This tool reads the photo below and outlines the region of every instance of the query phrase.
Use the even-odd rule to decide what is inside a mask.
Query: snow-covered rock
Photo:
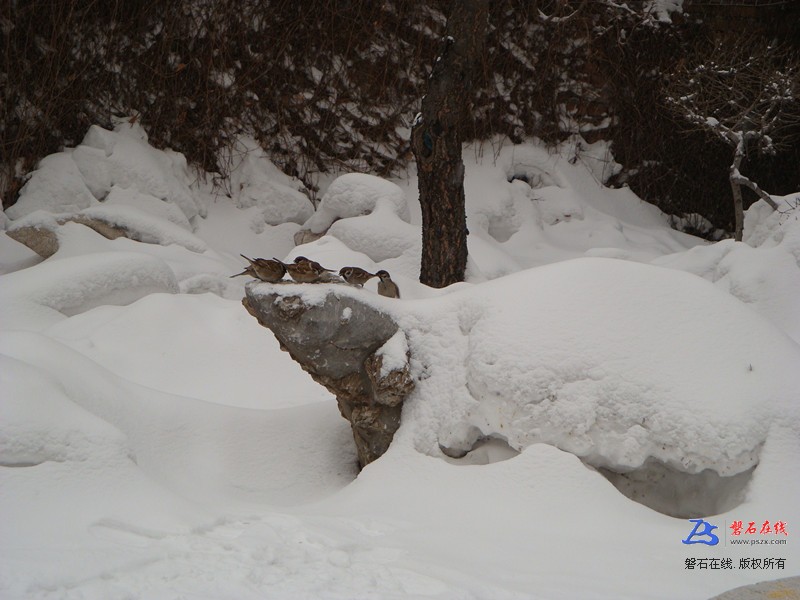
[[[188,231],[192,232],[192,225],[177,205],[160,199],[132,188],[128,189],[114,185],[110,189],[103,203],[104,206],[128,206],[133,207],[150,215],[170,222]]]
[[[517,274],[407,307],[395,316],[408,337],[413,363],[426,374],[408,403],[404,418],[418,450],[437,456],[440,447],[469,449],[479,436],[500,436],[518,451],[541,441],[576,454],[589,464],[621,471],[636,469],[652,459],[689,474],[711,469],[724,476],[743,472],[758,463],[758,453],[772,424],[799,410],[792,389],[800,389],[800,349],[768,323],[729,295],[691,275],[626,261],[606,259],[580,259]]]
[[[132,205],[126,204],[118,204],[108,205],[104,204],[81,211],[72,218],[77,222],[88,221],[98,221],[119,229],[128,238],[145,243],[165,245],[176,244],[184,247],[191,251],[201,253],[207,250],[207,244],[181,226]]]
[[[73,158],[73,151],[69,150],[47,156],[41,160],[20,191],[18,201],[4,212],[14,221],[37,211],[47,211],[53,213],[70,213],[97,204],[97,200],[90,190]]]
[[[366,174],[351,173],[340,176],[332,182],[323,197],[316,213],[304,224],[304,228],[316,233],[325,232],[336,220],[367,215],[382,207],[394,214],[402,220],[408,222],[410,215],[404,191],[399,186],[382,178]]]

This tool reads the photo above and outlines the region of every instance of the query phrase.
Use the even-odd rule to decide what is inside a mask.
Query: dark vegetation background
[[[79,143],[92,123],[111,128],[114,117],[131,116],[141,122],[155,146],[173,148],[210,173],[227,174],[223,150],[239,132],[254,136],[281,169],[300,178],[314,194],[317,173],[339,168],[385,175],[402,173],[412,158],[408,137],[451,5],[444,0],[0,0],[0,192],[5,207],[14,202],[28,172],[46,155]],[[736,3],[685,0],[687,15],[663,24],[639,1],[506,0],[492,4],[485,56],[468,137],[484,141],[503,136],[517,142],[533,135],[554,144],[580,128],[586,140],[611,139],[614,156],[625,168],[610,184],[625,185],[669,214],[699,213],[729,231],[733,221],[727,170],[730,152],[706,134],[691,131],[667,112],[662,99],[663,79],[685,55],[713,35],[746,36],[800,40],[800,1],[742,0]],[[796,145],[776,157],[752,158],[745,165],[746,172],[772,193],[786,194],[800,189],[800,149]]]

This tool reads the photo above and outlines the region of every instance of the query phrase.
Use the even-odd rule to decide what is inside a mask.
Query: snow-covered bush
[[[232,147],[227,149],[224,154],[230,170],[229,181],[230,193],[239,208],[258,207],[266,224],[273,225],[290,222],[302,224],[313,214],[314,208],[307,195],[302,192],[305,188],[301,182],[284,174],[270,160],[255,140],[241,135]]]

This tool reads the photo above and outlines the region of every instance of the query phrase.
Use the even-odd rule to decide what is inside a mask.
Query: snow
[[[383,346],[376,351],[376,355],[381,357],[381,365],[380,376],[385,377],[392,371],[401,370],[406,366],[409,349],[405,333],[399,329]]]
[[[671,22],[671,16],[673,12],[682,13],[684,0],[649,0],[647,7],[650,12],[655,14],[659,21],[666,22]]]
[[[72,150],[51,155],[43,159],[20,191],[19,201],[5,212],[8,217],[15,220],[39,210],[45,210],[53,212],[71,212],[91,206],[97,201],[87,186],[72,156]]]
[[[535,143],[464,152],[470,253],[467,282],[436,291],[418,283],[420,214],[414,173],[393,183],[358,173],[332,181],[315,216],[299,218],[296,181],[278,174],[252,146],[230,180],[215,188],[189,171],[178,154],[150,147],[142,130],[125,122],[112,132],[93,127],[79,147],[42,160],[6,227],[35,222],[56,232],[60,250],[44,261],[2,232],[0,239],[0,513],[0,597],[12,599],[184,599],[343,598],[539,599],[707,598],[729,588],[798,572],[800,553],[791,539],[786,546],[685,545],[691,515],[701,515],[725,533],[731,520],[785,521],[792,539],[800,505],[800,404],[798,197],[781,198],[778,213],[760,201],[746,215],[744,242],[709,243],[669,229],[667,217],[626,190],[609,190],[601,182],[616,167],[606,148],[573,141],[553,152]],[[402,329],[381,348],[384,371],[404,366],[408,350],[416,388],[404,405],[402,425],[386,455],[357,474],[352,435],[332,396],[308,377],[240,305],[248,277],[229,278],[245,266],[239,254],[267,257],[309,256],[327,267],[387,268],[402,290],[403,300],[379,297],[374,279],[362,289],[336,284],[288,285],[250,284],[253,290],[297,292],[313,303],[332,293],[357,297],[393,317]],[[784,557],[784,571],[685,570],[688,558]],[[110,240],[78,223],[58,224],[55,215],[97,211],[141,235]],[[296,248],[292,239],[304,219],[306,227],[328,234]]]
[[[289,177],[281,172],[267,157],[265,153],[252,138],[241,136],[236,140],[228,159],[231,171],[230,180],[231,195],[239,208],[257,207],[264,224],[273,225],[290,222],[301,224],[313,215],[313,205],[307,196],[299,190],[305,189],[300,181]]]
[[[338,219],[366,215],[381,208],[390,211],[404,221],[409,221],[407,201],[402,189],[393,183],[372,175],[356,173],[351,173],[340,176],[332,182],[322,199],[318,210],[303,226],[315,233],[323,233]]]
[[[717,286],[753,307],[757,312],[770,320],[794,340],[800,342],[800,313],[797,300],[800,296],[800,196],[774,197],[780,208],[775,212],[761,199],[746,212],[743,237],[744,243],[736,243],[731,240],[724,240],[713,245],[694,248],[688,252],[665,256],[653,262],[690,272],[714,282]]]
[[[122,204],[110,205],[105,205],[92,207],[79,212],[77,216],[81,216],[100,221],[132,231],[137,240],[147,243],[165,245],[178,244],[191,251],[201,253],[208,249],[205,243],[179,225],[158,217],[153,217],[139,207]]]

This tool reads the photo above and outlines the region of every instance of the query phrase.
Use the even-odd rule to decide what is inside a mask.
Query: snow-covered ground
[[[603,145],[588,146],[574,161],[533,144],[465,151],[470,253],[467,283],[436,291],[419,284],[420,216],[414,176],[392,182],[351,174],[331,182],[316,212],[294,181],[277,171],[250,140],[243,139],[226,197],[216,197],[206,179],[195,177],[180,154],[150,148],[141,129],[124,125],[112,132],[93,127],[79,147],[45,159],[2,222],[7,231],[35,225],[56,235],[59,251],[45,260],[0,231],[0,597],[4,599],[401,599],[702,599],[739,585],[800,573],[800,276],[800,198],[782,198],[779,213],[758,202],[747,213],[745,242],[707,243],[670,229],[664,215],[626,190],[605,189],[599,181],[613,166]],[[355,294],[396,318],[406,337],[417,387],[404,406],[403,422],[388,453],[358,474],[350,429],[329,393],[310,379],[240,305],[248,277],[229,278],[246,266],[240,255],[287,258],[303,254],[333,269],[348,265],[389,270],[402,291],[402,301],[379,297],[373,280],[362,289],[323,284],[306,286],[309,294]],[[718,527],[719,545],[685,544],[697,516]],[[136,239],[107,239],[73,219],[99,219],[136,233]],[[731,523],[754,522],[759,531],[737,539],[787,544],[736,545]],[[783,559],[784,569],[740,568],[741,559]],[[297,248],[293,239],[300,229],[325,236]],[[733,568],[700,568],[703,560],[730,561]]]

